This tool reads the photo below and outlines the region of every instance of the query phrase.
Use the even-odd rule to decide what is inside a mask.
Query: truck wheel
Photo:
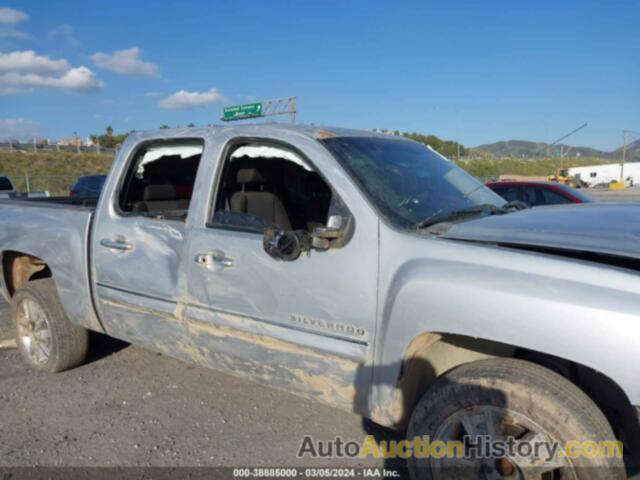
[[[432,446],[430,459],[414,455],[407,460],[412,479],[447,479],[468,478],[491,479],[560,479],[583,480],[626,479],[626,475],[622,458],[614,457],[593,456],[593,442],[609,442],[614,448],[618,447],[610,425],[601,411],[581,390],[561,376],[547,369],[526,361],[509,359],[488,359],[461,365],[440,377],[418,403],[409,422],[408,440],[427,435]],[[475,454],[477,448],[488,445],[488,440],[501,440],[512,443],[517,450],[512,455],[494,451],[492,458]],[[462,455],[443,456],[440,443],[434,445],[435,441],[456,442]],[[555,442],[572,457],[548,455],[546,448]],[[585,455],[575,458],[566,442],[579,441]],[[537,456],[527,450],[534,444],[540,445]]]
[[[72,324],[67,317],[59,298],[55,284],[52,279],[47,278],[28,282],[16,291],[12,301],[12,314],[16,329],[16,339],[18,347],[27,363],[35,368],[49,372],[60,372],[81,364],[85,359],[88,347],[88,330]]]

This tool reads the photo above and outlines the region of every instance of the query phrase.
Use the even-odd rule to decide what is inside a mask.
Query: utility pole
[[[79,138],[77,132],[74,131],[75,140],[77,151],[77,153],[80,153],[80,145]]]
[[[623,142],[622,155],[620,175],[620,182],[624,183],[624,169],[626,161],[626,157],[630,138],[636,137],[640,136],[640,132],[636,131],[628,130],[623,130]]]
[[[295,125],[296,123],[297,103],[297,97],[291,97],[289,100],[289,104],[290,116],[292,124]]]
[[[623,142],[622,157],[620,175],[620,184],[621,182],[624,186],[624,169],[626,157],[627,146],[629,131],[625,130],[623,130]]]
[[[572,135],[586,127],[589,124],[585,123],[580,126],[574,129],[568,133],[559,138],[553,142],[548,146],[548,151],[555,145]],[[558,170],[563,170],[563,147],[564,146],[560,145],[560,169]],[[557,171],[555,177],[557,180],[559,176],[564,176],[561,171]]]

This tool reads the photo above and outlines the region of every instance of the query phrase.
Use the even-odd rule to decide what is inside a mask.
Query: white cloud
[[[159,107],[167,109],[188,109],[213,103],[224,99],[215,87],[205,92],[190,92],[183,90],[177,92],[167,97],[159,102]]]
[[[33,88],[44,87],[55,88],[81,92],[96,90],[102,88],[103,82],[98,79],[93,71],[83,66],[72,68],[65,59],[55,60],[48,57],[39,55],[30,49],[26,51],[16,51],[4,54],[0,52],[0,94],[6,95],[30,92]]]
[[[36,87],[44,87],[55,88],[79,92],[86,92],[96,90],[102,88],[103,82],[97,79],[93,71],[83,66],[82,67],[72,68],[62,75],[58,77],[48,76],[32,73],[23,74],[16,72],[10,72],[0,76],[0,92],[6,94],[27,92]]]
[[[48,38],[51,40],[61,37],[63,39],[70,45],[74,47],[80,46],[81,42],[76,38],[74,34],[74,30],[72,26],[68,24],[61,24],[49,31]]]
[[[28,40],[33,39],[31,35],[16,28],[16,25],[21,22],[28,19],[28,15],[24,12],[6,7],[0,7],[0,49],[6,50],[12,48],[13,44],[13,41]]]
[[[15,118],[13,119],[0,119],[0,140],[6,141],[7,140],[26,140],[40,135],[41,131],[40,123],[34,121],[26,120],[22,118]]]
[[[19,30],[11,29],[0,29],[0,39],[19,40],[31,40],[35,37],[27,33]]]
[[[116,51],[111,54],[100,52],[93,54],[91,58],[97,67],[109,70],[126,75],[137,75],[155,77],[159,77],[159,70],[157,65],[149,62],[145,62],[140,59],[141,50],[137,47]]]
[[[26,13],[21,11],[6,7],[0,7],[0,24],[15,24],[23,21],[28,19],[29,17]]]
[[[69,69],[69,63],[65,60],[53,60],[47,57],[38,55],[32,50],[16,51],[4,54],[0,52],[0,70],[19,72],[48,73],[61,73]]]

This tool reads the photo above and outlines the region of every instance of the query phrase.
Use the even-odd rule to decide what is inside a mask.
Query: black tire
[[[60,372],[82,364],[85,360],[88,349],[88,331],[84,328],[75,325],[70,322],[60,301],[54,280],[47,278],[28,282],[17,290],[12,299],[12,316],[16,330],[16,343],[25,361],[31,366],[37,369],[53,373]],[[49,352],[46,358],[35,358],[33,354],[28,351],[27,345],[32,344],[21,334],[20,321],[23,325],[25,302],[34,310],[41,309],[39,313],[44,315],[45,322],[48,329],[47,338],[47,348]],[[28,302],[35,302],[35,306]],[[40,323],[42,324],[42,317],[40,316]]]
[[[486,430],[482,425],[482,419],[490,419],[485,425],[497,425],[502,432],[502,438],[531,438],[537,428],[542,431],[540,438],[558,442],[562,445],[571,440],[616,441],[609,423],[598,407],[576,386],[561,376],[545,368],[526,361],[510,359],[488,359],[462,365],[441,376],[419,401],[410,420],[407,433],[409,440],[427,435],[433,441],[439,438],[451,438],[448,434],[462,438],[470,429],[476,436]],[[476,462],[466,467],[434,459],[417,459],[413,456],[408,459],[409,470],[413,479],[464,478],[499,478],[507,473],[533,474],[525,459],[519,466],[518,460],[508,461],[494,459]],[[581,480],[627,479],[622,458],[592,458],[578,457],[537,478],[569,478]],[[517,422],[530,427],[520,429]],[[454,424],[459,420],[458,434]],[[516,475],[503,478],[525,478]]]

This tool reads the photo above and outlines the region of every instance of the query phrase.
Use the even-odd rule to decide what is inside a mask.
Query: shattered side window
[[[210,226],[232,228],[260,232],[269,227],[275,227],[285,230],[310,230],[327,224],[329,210],[334,196],[330,187],[307,160],[303,156],[292,149],[274,144],[263,144],[256,142],[240,143],[231,150],[224,162],[222,174],[215,201],[215,207]]]
[[[184,219],[189,208],[198,169],[204,146],[201,140],[177,140],[173,142],[150,143],[136,151],[130,163],[125,182],[119,200],[119,207],[122,212],[144,216],[157,217],[162,217],[168,214]]]

